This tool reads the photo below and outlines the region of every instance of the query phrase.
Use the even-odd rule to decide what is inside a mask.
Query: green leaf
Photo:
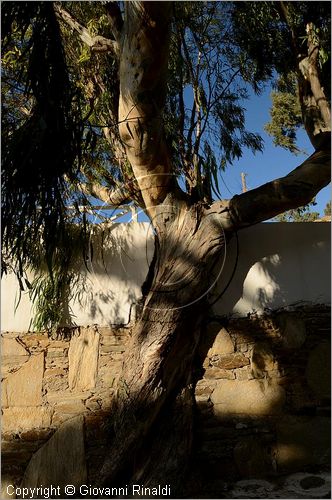
[[[320,68],[322,68],[324,64],[328,61],[329,57],[329,56],[325,49],[321,47],[319,49],[319,62]]]

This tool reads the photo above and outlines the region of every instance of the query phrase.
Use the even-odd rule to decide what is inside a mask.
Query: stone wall
[[[18,334],[6,332],[2,334],[2,470],[3,478],[19,485],[30,459],[48,446],[58,446],[57,433],[71,434],[74,426],[77,444],[84,440],[84,447],[77,446],[83,455],[72,457],[73,467],[75,463],[84,463],[77,478],[93,481],[95,469],[100,461],[105,449],[107,426],[112,396],[119,376],[126,341],[130,331],[129,327],[116,329],[91,327],[66,330],[55,339],[49,338],[46,333],[36,333]],[[58,480],[63,475],[61,471],[62,463],[57,451],[51,452],[46,449],[52,463],[50,469],[54,470],[59,465]],[[66,431],[68,422],[70,422],[69,431]]]
[[[330,394],[330,310],[328,306],[308,305],[291,309],[284,309],[259,317],[253,315],[247,318],[211,318],[205,329],[196,364],[196,426],[192,486],[192,496],[220,498],[220,491],[226,491],[230,484],[245,478],[274,477],[293,472],[323,470],[329,466]],[[111,402],[119,375],[130,328],[89,327],[65,330],[54,339],[40,332],[21,334],[6,332],[2,334],[2,467],[3,499],[7,483],[32,487],[40,485],[93,484],[111,439]]]
[[[196,446],[197,469],[196,474],[200,473],[202,480],[201,488],[208,492],[210,498],[217,497],[230,481],[236,481],[242,478],[268,478],[303,471],[329,470],[330,454],[330,311],[328,307],[316,305],[276,311],[262,317],[254,316],[240,319],[213,321],[208,324],[201,349],[196,390],[196,399],[198,408]],[[208,476],[209,482],[203,482]]]

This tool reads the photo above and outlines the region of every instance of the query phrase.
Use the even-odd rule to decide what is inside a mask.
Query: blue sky
[[[262,137],[264,141],[264,148],[263,153],[254,153],[244,149],[243,156],[225,171],[221,176],[223,180],[220,184],[220,188],[221,192],[225,198],[229,198],[234,195],[241,193],[242,188],[241,181],[241,172],[247,173],[246,180],[248,189],[252,189],[276,178],[284,176],[303,162],[307,156],[302,154],[294,155],[282,148],[274,146],[272,138],[264,131],[264,125],[270,120],[269,111],[271,104],[270,94],[271,88],[266,88],[259,97],[252,92],[250,93],[250,97],[244,104],[246,110],[246,126],[249,131],[258,132]],[[329,185],[320,192],[316,198],[317,205],[311,209],[317,211],[322,215],[324,214],[324,208],[326,204],[331,198],[331,186]],[[298,145],[299,149],[306,151],[308,155],[312,154],[313,150],[305,132],[301,130],[298,135]]]
[[[264,131],[264,126],[270,119],[269,112],[271,105],[270,93],[272,89],[267,85],[265,89],[258,97],[252,90],[249,90],[249,98],[243,104],[246,109],[246,127],[248,131],[258,133],[261,135],[264,141],[264,147],[263,152],[254,154],[250,151],[246,149],[243,150],[243,156],[227,168],[226,171],[220,174],[219,188],[223,198],[229,198],[242,192],[241,177],[241,172],[246,173],[246,181],[248,189],[253,189],[276,178],[284,176],[303,162],[314,151],[304,130],[299,130],[297,144],[300,150],[306,151],[308,155],[301,154],[297,155],[293,154],[282,148],[274,146],[272,138]],[[331,198],[331,184],[320,191],[316,198],[317,205],[311,208],[315,211],[319,212],[321,216],[324,215],[324,208],[326,204]],[[148,219],[144,213],[140,213],[138,221],[147,221]],[[118,220],[121,221],[127,221],[131,218],[127,215]]]

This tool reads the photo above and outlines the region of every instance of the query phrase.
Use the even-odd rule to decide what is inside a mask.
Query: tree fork
[[[163,473],[151,458],[155,453],[163,456],[163,471],[168,470],[174,488],[180,488],[183,478],[185,460],[190,456],[193,406],[194,402],[191,376],[194,358],[199,339],[201,324],[207,308],[207,295],[211,287],[212,270],[219,259],[225,243],[222,230],[211,214],[193,206],[182,220],[177,218],[167,223],[167,233],[160,237],[160,245],[157,257],[155,276],[140,319],[134,329],[125,354],[125,360],[114,409],[115,437],[101,471],[100,481],[105,484],[114,483],[125,468],[132,470],[132,481],[139,480],[145,485],[155,485],[160,483]],[[144,452],[145,439],[150,443],[151,456]],[[137,469],[133,464],[133,456],[137,457]],[[176,444],[176,434],[183,441]],[[163,440],[163,449],[158,448]]]

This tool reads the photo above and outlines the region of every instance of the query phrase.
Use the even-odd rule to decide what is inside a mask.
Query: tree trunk
[[[153,282],[144,306],[141,319],[135,327],[125,354],[125,359],[114,410],[114,427],[115,437],[101,472],[101,479],[104,484],[138,483],[150,487],[171,484],[171,497],[182,496],[183,478],[189,460],[192,440],[192,419],[194,402],[192,373],[193,361],[199,340],[201,323],[207,308],[207,295],[213,286],[212,273],[225,247],[224,233],[212,214],[199,205],[195,205],[182,216],[175,216],[172,221],[164,219],[164,231],[159,224]]]
[[[114,404],[114,438],[101,471],[100,483],[121,486],[135,482],[148,487],[171,484],[171,497],[182,497],[183,478],[189,458],[192,440],[192,415],[194,403],[192,369],[202,321],[208,305],[207,295],[213,286],[212,276],[226,243],[223,227],[230,232],[266,219],[286,210],[309,202],[319,189],[329,182],[329,165],[330,153],[324,144],[299,167],[288,175],[227,201],[215,202],[210,208],[201,203],[193,205],[179,188],[165,138],[163,119],[166,88],[172,2],[125,2],[124,22],[119,40],[120,51],[119,79],[120,83],[119,112],[119,134],[143,200],[145,209],[151,220],[156,234],[156,250],[150,290],[146,298],[141,318],[134,329],[126,352],[122,375]]]

